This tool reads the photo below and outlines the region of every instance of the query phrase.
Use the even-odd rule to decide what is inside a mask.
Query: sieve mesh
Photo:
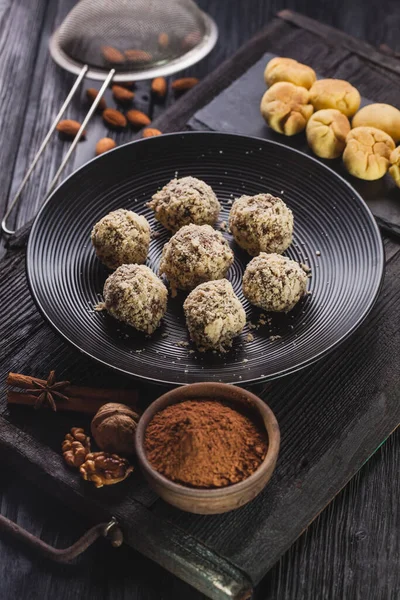
[[[206,30],[203,14],[192,0],[81,0],[68,15],[59,30],[58,42],[62,51],[76,62],[98,69],[114,68],[119,73],[129,72],[163,65],[184,55],[195,47],[203,40]]]

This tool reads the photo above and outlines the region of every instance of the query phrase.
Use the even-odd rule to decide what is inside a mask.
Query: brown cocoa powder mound
[[[190,400],[172,405],[157,413],[147,427],[145,438],[145,448],[147,457],[153,468],[172,481],[195,488],[215,488],[227,486],[240,482],[250,476],[260,465],[266,456],[268,445],[268,437],[266,432],[248,417],[220,401],[200,400]]]

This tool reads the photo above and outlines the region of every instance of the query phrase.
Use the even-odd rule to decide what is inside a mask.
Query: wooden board
[[[306,371],[255,389],[265,398],[277,414],[283,436],[282,451],[275,476],[263,494],[248,506],[233,513],[212,517],[186,515],[166,505],[153,494],[138,473],[125,483],[100,494],[79,480],[63,466],[59,453],[60,444],[66,430],[72,425],[85,424],[85,420],[71,416],[46,414],[18,408],[9,411],[4,404],[4,389],[1,390],[0,423],[2,456],[32,480],[93,520],[115,514],[121,521],[127,542],[201,590],[212,598],[242,598],[350,478],[399,422],[399,371],[400,335],[398,317],[400,261],[399,246],[387,241],[387,275],[380,299],[368,322],[338,351]],[[44,376],[50,368],[56,368],[59,378],[69,378],[76,383],[128,387],[133,383],[102,370],[67,346],[51,331],[38,314],[27,291],[23,263],[26,237],[22,234],[15,239],[0,267],[0,301],[7,310],[0,317],[0,335],[3,342],[0,363],[0,380],[4,381],[7,370],[14,370]],[[159,120],[164,131],[180,129],[195,112],[270,49],[283,54],[283,43],[291,44],[297,28],[278,19],[235,58],[179,101]],[[162,391],[139,385],[145,404]],[[327,43],[302,31],[308,46]],[[333,49],[324,52],[332,60]],[[322,63],[318,70],[325,75]]]

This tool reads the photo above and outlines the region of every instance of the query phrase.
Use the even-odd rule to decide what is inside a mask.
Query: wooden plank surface
[[[364,470],[364,477],[360,477],[320,519],[315,527],[311,527],[307,535],[273,572],[260,589],[260,598],[329,598],[333,597],[354,598],[394,598],[398,586],[393,561],[398,546],[391,533],[396,530],[394,493],[389,481],[398,482],[398,469],[394,468],[398,439],[397,435]],[[146,570],[147,564],[139,557],[134,557],[138,572],[127,578],[127,572],[132,573],[132,555],[125,550],[125,560],[114,558],[110,551],[96,569],[86,558],[82,567],[74,570],[72,578],[56,568],[43,567],[3,544],[0,548],[3,580],[15,596],[30,597],[32,578],[38,584],[42,597],[55,592],[58,598],[85,595],[94,591],[90,597],[112,597],[162,598],[201,598],[196,593],[171,578],[152,565]],[[326,6],[319,3],[312,7],[303,2],[289,2],[284,4],[309,12],[314,16],[329,18],[333,24],[341,26],[356,34],[366,36],[375,44],[385,41],[393,47],[398,41],[390,24],[393,19],[385,2],[376,2],[370,10],[374,18],[364,19],[362,3],[354,3],[344,11],[345,2],[332,2],[327,13]],[[223,5],[210,0],[199,2],[203,7],[214,12],[221,28],[235,33],[224,36],[223,45],[191,73],[204,74],[211,65],[220,63],[221,59],[269,18],[276,7],[264,2],[256,2],[250,11],[240,2],[232,2],[228,13]],[[49,540],[57,540],[56,529],[62,525],[51,508],[41,512],[42,497],[32,506],[23,499],[26,484],[21,483],[20,487],[11,485],[11,494],[2,493],[2,506],[7,514],[39,533],[43,530],[41,523],[48,523],[42,534]],[[380,508],[385,509],[385,527],[381,528],[378,517]],[[80,533],[84,526],[82,522],[70,520]],[[379,561],[373,534],[379,535]],[[61,540],[68,540],[72,532],[64,530]],[[366,516],[361,518],[354,507],[362,507]],[[32,356],[28,367],[39,366]],[[6,471],[5,484],[14,478]],[[343,515],[347,515],[346,528],[342,529]],[[22,571],[8,568],[8,565],[22,567]],[[326,538],[335,540],[335,544],[326,544]],[[16,2],[14,6],[24,7],[24,2]],[[89,366],[78,366],[83,373]],[[20,573],[31,573],[29,580]],[[101,554],[94,551],[92,555],[98,559]],[[42,343],[48,343],[44,335]],[[358,523],[358,531],[352,530]]]
[[[2,191],[0,199],[0,215],[4,215],[16,163],[18,149],[24,129],[25,118],[29,109],[30,87],[35,67],[38,50],[40,45],[42,28],[48,2],[43,0],[32,0],[32,2],[16,2],[12,0],[6,0],[0,3],[0,46],[1,50],[0,73],[0,103],[1,107],[0,116],[0,128],[2,140],[0,147],[0,187]],[[11,23],[18,24],[17,28],[12,28]]]

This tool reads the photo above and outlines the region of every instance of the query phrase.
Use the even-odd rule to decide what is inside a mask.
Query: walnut
[[[343,160],[346,167],[350,174],[364,180],[375,180],[384,176],[389,168],[389,161],[391,153],[395,147],[393,139],[385,132],[372,127],[357,127],[349,132],[346,139],[346,146],[343,155]]]
[[[302,87],[309,89],[316,80],[316,75],[314,70],[310,67],[290,58],[280,57],[276,57],[268,62],[264,74],[265,83],[270,86],[277,82],[282,81],[289,82]]]
[[[133,466],[125,459],[115,454],[111,454],[104,452],[95,452],[87,454],[85,462],[80,466],[80,472],[84,480],[88,481],[92,481],[97,488],[103,487],[105,485],[112,485],[120,482],[127,478],[133,470]]]
[[[289,136],[294,135],[304,130],[308,120],[313,112],[313,107],[309,102],[309,93],[307,89],[288,82],[278,82],[271,86],[265,93],[262,99],[260,108],[262,116],[270,127],[279,133]]]
[[[350,130],[350,124],[348,118],[342,113],[335,109],[325,109],[316,112],[312,115],[307,124],[306,130],[307,142],[314,153],[321,158],[331,159],[339,157],[345,148],[346,138]]]
[[[322,79],[315,82],[310,89],[310,101],[316,111],[330,108],[337,109],[348,117],[353,116],[357,111],[359,107],[361,99],[360,95],[357,89],[348,82],[344,80],[336,79]]]
[[[90,438],[85,434],[83,429],[75,427],[71,429],[71,432],[66,435],[62,447],[63,456],[66,463],[72,467],[80,467],[85,461],[86,457],[90,452]]]
[[[93,419],[91,425],[91,432],[99,448],[107,452],[121,454],[134,454],[134,438],[139,415],[126,405],[117,403],[107,403],[100,408]]]

